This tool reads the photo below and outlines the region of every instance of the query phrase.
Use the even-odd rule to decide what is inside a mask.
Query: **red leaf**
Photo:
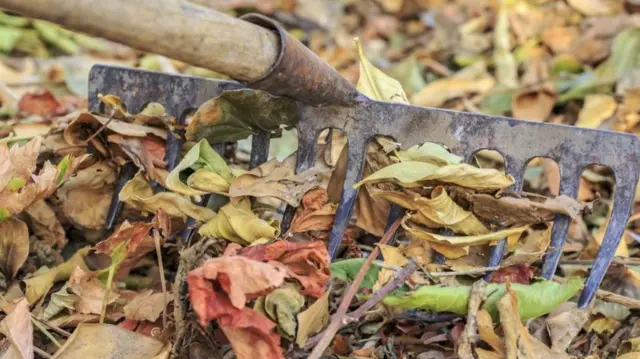
[[[284,265],[287,269],[287,274],[297,280],[304,288],[302,294],[312,296],[318,298],[324,294],[324,288],[330,276],[329,266],[330,262],[328,252],[324,242],[318,241],[303,243],[298,243],[286,241],[279,241],[271,244],[247,247],[241,252],[243,256],[262,261],[269,261],[269,263],[278,262]]]
[[[37,92],[25,94],[20,100],[18,104],[19,110],[28,114],[43,115],[53,114],[58,108],[60,104],[49,90],[44,90]]]
[[[529,284],[534,275],[532,268],[528,265],[516,265],[502,268],[492,273],[490,281],[492,283],[505,283],[508,277],[511,283]]]

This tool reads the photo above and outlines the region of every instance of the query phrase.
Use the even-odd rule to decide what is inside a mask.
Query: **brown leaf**
[[[510,282],[524,284],[530,284],[531,279],[534,277],[534,273],[532,269],[529,265],[515,265],[511,266],[503,267],[496,271],[491,274],[490,283],[504,283],[508,281]]]
[[[0,323],[0,331],[10,342],[10,346],[2,355],[2,359],[34,359],[33,333],[33,328],[31,320],[31,315],[28,303],[25,298],[21,298],[11,311]]]
[[[308,243],[297,243],[286,241],[278,241],[274,243],[247,247],[242,251],[242,255],[255,260],[266,261],[271,264],[281,263],[286,267],[287,275],[296,279],[304,288],[302,294],[312,296],[318,298],[324,294],[324,288],[329,278],[330,274],[329,266],[330,262],[328,252],[325,244],[320,241],[316,241]]]
[[[95,273],[85,271],[79,267],[76,267],[69,278],[68,285],[72,292],[79,296],[75,306],[76,311],[82,314],[100,314],[102,310],[103,302],[106,292],[106,288],[102,283],[95,275]],[[112,304],[118,299],[119,295],[112,290],[111,290],[109,294],[108,304]]]
[[[550,336],[553,351],[560,352],[565,352],[573,340],[578,335],[589,318],[590,314],[589,309],[578,309],[576,303],[570,302],[562,304],[551,312],[546,319],[546,326]]]
[[[290,231],[294,233],[312,231],[326,231],[330,230],[333,224],[334,218],[337,208],[337,204],[333,203],[328,203],[328,196],[326,190],[320,188],[306,193],[302,200],[302,206],[298,208],[291,223],[291,227]]]
[[[69,145],[83,145],[88,138],[105,126],[109,131],[125,136],[138,137],[145,137],[151,134],[163,139],[167,139],[167,130],[155,127],[131,123],[116,119],[109,120],[109,118],[85,112],[78,115],[78,117],[71,123],[67,127],[64,131],[64,137]]]
[[[16,178],[25,181],[29,179],[36,168],[36,162],[42,143],[42,137],[38,136],[31,140],[26,144],[22,146],[15,145],[9,148],[6,143],[0,143],[0,158],[2,158],[0,165],[0,192],[5,190],[8,183]]]
[[[155,322],[157,320],[164,309],[173,299],[171,296],[167,297],[167,301],[165,303],[165,296],[163,292],[155,293],[150,289],[139,294],[123,308],[124,312],[126,318],[135,320]]]
[[[166,176],[160,169],[166,168],[166,162],[164,161],[165,153],[165,142],[153,136],[139,137],[123,136],[114,134],[108,136],[107,141],[118,144],[123,151],[136,165],[139,168],[145,171],[148,175],[150,179],[158,182],[163,183]]]
[[[505,353],[505,344],[503,340],[495,333],[493,321],[488,311],[483,309],[478,312],[476,316],[478,331],[480,338],[492,347],[500,357],[504,357]]]
[[[53,209],[43,200],[38,200],[24,210],[29,217],[30,226],[35,235],[45,244],[52,247],[61,248],[65,245],[67,241],[65,232]]]
[[[20,100],[18,104],[20,111],[30,114],[39,115],[52,115],[59,108],[60,104],[49,90],[43,90],[38,92],[25,94]]]
[[[135,359],[167,359],[170,351],[170,346],[157,340],[111,324],[80,324],[74,331],[64,344],[55,354],[53,358],[58,359],[90,358]]]
[[[13,279],[28,257],[29,251],[29,237],[27,225],[19,219],[10,218],[0,222],[0,269],[8,278]]]
[[[579,30],[575,27],[568,27],[557,26],[553,27],[546,28],[542,33],[542,39],[543,43],[549,47],[553,52],[557,54],[566,52],[570,52],[572,44],[579,38]]]

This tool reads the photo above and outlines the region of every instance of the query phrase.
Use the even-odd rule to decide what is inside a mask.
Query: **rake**
[[[299,139],[296,168],[298,174],[314,165],[317,138],[324,129],[339,129],[348,137],[348,164],[341,197],[329,239],[328,250],[334,258],[355,205],[357,190],[352,187],[362,175],[367,143],[376,136],[390,136],[407,148],[427,141],[440,143],[469,162],[477,151],[487,149],[498,151],[505,158],[505,171],[516,179],[512,191],[522,191],[524,172],[528,161],[538,156],[555,160],[560,170],[560,194],[576,198],[582,169],[591,164],[607,165],[614,173],[616,181],[613,208],[603,241],[579,299],[579,307],[584,308],[591,302],[612,260],[630,215],[639,174],[640,141],[635,135],[431,108],[374,101],[361,94],[336,71],[284,31],[279,24],[263,16],[250,14],[237,19],[183,1],[171,0],[106,0],[0,0],[0,7],[28,16],[51,21],[72,29],[104,37],[144,50],[151,51],[228,75],[238,81],[222,81],[99,65],[91,70],[89,82],[89,106],[91,111],[101,112],[97,94],[111,94],[119,96],[131,112],[139,111],[149,102],[164,103],[168,114],[183,122],[185,114],[223,91],[252,88],[297,100],[300,118],[297,128]],[[544,257],[542,272],[544,278],[551,279],[555,273],[570,223],[569,216],[558,214],[554,218],[550,246]],[[271,133],[262,132],[253,134],[250,167],[254,167],[266,161]],[[166,160],[169,171],[175,166],[182,143],[181,134],[175,134],[167,140]],[[498,266],[505,251],[505,239],[492,248],[488,266]],[[120,172],[118,182],[121,186],[133,175],[133,167],[126,166]],[[109,226],[113,225],[120,207],[116,193],[109,216]],[[295,209],[288,207],[282,221],[283,233],[288,227]],[[393,223],[403,211],[392,207],[387,223]]]

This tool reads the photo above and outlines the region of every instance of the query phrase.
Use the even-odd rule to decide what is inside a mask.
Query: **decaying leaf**
[[[70,292],[67,282],[65,285],[56,292],[51,294],[51,300],[44,309],[42,316],[43,321],[48,321],[66,309],[70,311],[75,311],[75,305],[79,298],[76,294]]]
[[[67,284],[71,291],[79,297],[75,304],[75,310],[82,314],[100,314],[102,311],[103,302],[106,294],[106,287],[97,277],[95,273],[85,271],[79,267],[76,267],[72,273]],[[110,291],[107,303],[112,304],[118,299],[119,295],[113,291]]]
[[[273,224],[261,219],[251,211],[251,202],[247,197],[237,203],[231,202],[222,207],[214,218],[200,227],[199,233],[204,236],[219,238],[223,238],[236,243],[243,244],[249,244],[260,239],[275,239],[280,231],[277,223]]]
[[[297,315],[298,326],[296,338],[296,343],[301,347],[305,345],[309,336],[317,333],[329,322],[329,291],[327,291],[304,311]]]
[[[12,310],[0,323],[0,332],[9,340],[10,344],[9,348],[1,355],[3,359],[34,359],[33,328],[31,320],[31,314],[29,309],[29,305],[26,299],[22,298],[14,305]]]
[[[277,130],[283,125],[289,127],[295,125],[298,121],[299,113],[296,102],[286,97],[276,97],[266,92],[255,90],[243,89],[225,91],[217,97],[205,102],[198,110],[187,127],[186,135],[187,139],[194,141],[205,139],[210,143],[217,143],[241,140],[262,130],[271,131]]]
[[[254,309],[264,313],[272,320],[277,323],[279,332],[284,337],[290,339],[295,338],[296,330],[296,316],[300,311],[304,305],[305,299],[298,291],[296,287],[291,285],[286,285],[276,289],[261,300],[262,308],[258,309],[258,302]]]
[[[0,269],[8,278],[13,279],[27,259],[29,252],[29,235],[27,226],[22,220],[11,218],[0,222]]]
[[[133,179],[126,183],[119,195],[119,199],[127,204],[144,212],[156,213],[160,208],[170,216],[185,219],[190,217],[202,222],[208,221],[215,217],[215,213],[211,209],[193,204],[188,198],[176,193],[166,192],[154,193],[149,183],[145,180],[139,171]]]
[[[252,170],[237,177],[231,184],[229,190],[229,197],[236,197],[248,196],[257,197],[272,197],[281,199],[290,205],[296,207],[300,205],[300,201],[303,195],[310,190],[318,186],[318,170],[312,169],[296,175],[292,168],[286,167],[276,159],[273,159]]]
[[[155,339],[120,327],[116,325],[106,324],[80,324],[59,350],[55,354],[53,358],[60,359],[83,358],[119,358],[142,359],[168,359],[170,348],[165,344]]]
[[[229,185],[234,177],[223,158],[217,153],[213,149],[206,140],[201,140],[195,146],[190,149],[180,162],[169,174],[166,179],[166,184],[167,188],[177,193],[185,195],[196,196],[216,192],[225,192],[229,189]],[[187,184],[183,183],[180,178],[180,173],[189,168],[196,171],[187,178]]]

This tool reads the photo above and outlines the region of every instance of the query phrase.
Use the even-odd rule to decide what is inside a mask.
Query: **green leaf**
[[[299,119],[299,113],[297,104],[294,100],[284,97],[277,97],[262,91],[246,89],[241,90],[225,91],[221,95],[206,102],[197,111],[187,128],[186,135],[187,139],[194,141],[206,139],[211,143],[220,143],[240,140],[264,130],[270,132],[279,131],[283,126],[288,129],[296,125]]]
[[[0,26],[0,51],[7,53],[12,51],[24,33],[24,30],[17,28],[5,26]]]
[[[7,189],[11,191],[16,191],[23,187],[26,183],[26,182],[23,178],[15,177],[14,177],[7,183],[6,188]]]
[[[54,24],[47,22],[38,20],[34,20],[33,23],[34,28],[38,31],[42,39],[48,43],[56,47],[67,54],[72,55],[76,54],[80,52],[80,47],[71,39],[66,36],[66,34],[62,28]]]
[[[0,24],[6,25],[12,27],[24,27],[28,25],[30,21],[29,19],[17,16],[13,16],[0,11]]]
[[[213,149],[206,140],[201,140],[192,148],[188,152],[180,162],[168,175],[166,179],[166,184],[167,188],[174,192],[186,195],[195,196],[216,192],[227,192],[230,183],[234,177],[231,172],[224,159],[218,154]],[[180,173],[189,168],[197,171],[187,179],[187,184],[183,183],[180,178]],[[207,190],[201,190],[208,186]]]
[[[72,159],[70,155],[67,155],[59,162],[57,166],[58,172],[56,178],[56,182],[59,186],[62,183],[68,170],[70,165],[71,165]]]
[[[401,161],[417,161],[431,163],[435,165],[440,166],[451,164],[458,164],[462,162],[463,158],[455,155],[446,150],[443,146],[436,143],[427,142],[421,145],[416,145],[406,150],[399,150],[395,152],[395,156]]]
[[[540,281],[530,285],[512,284],[511,288],[516,293],[518,300],[518,311],[522,320],[526,320],[550,313],[559,305],[567,301],[577,294],[583,284],[583,279],[575,278],[563,284],[548,280]],[[416,309],[429,310],[437,312],[450,312],[458,314],[467,314],[471,286],[457,287],[424,286],[412,293],[399,296],[388,296],[382,301],[387,305],[409,309]],[[497,303],[506,291],[506,284],[489,284],[486,289],[487,298],[482,307],[490,313],[494,318],[498,318]]]
[[[413,54],[403,60],[393,65],[388,72],[391,76],[399,81],[401,85],[406,91],[407,95],[410,96],[418,92],[427,85],[422,73],[423,67]]]
[[[331,264],[330,269],[332,275],[342,280],[350,282],[355,278],[358,272],[366,260],[365,258],[354,258],[335,262]],[[378,275],[381,269],[379,266],[370,266],[361,284],[359,289],[365,288],[370,289],[374,286],[378,278]]]
[[[399,81],[392,78],[371,64],[365,56],[361,43],[358,39],[355,39],[358,55],[360,62],[360,76],[357,85],[357,89],[362,93],[373,100],[391,102],[395,102],[408,104],[409,101]]]

